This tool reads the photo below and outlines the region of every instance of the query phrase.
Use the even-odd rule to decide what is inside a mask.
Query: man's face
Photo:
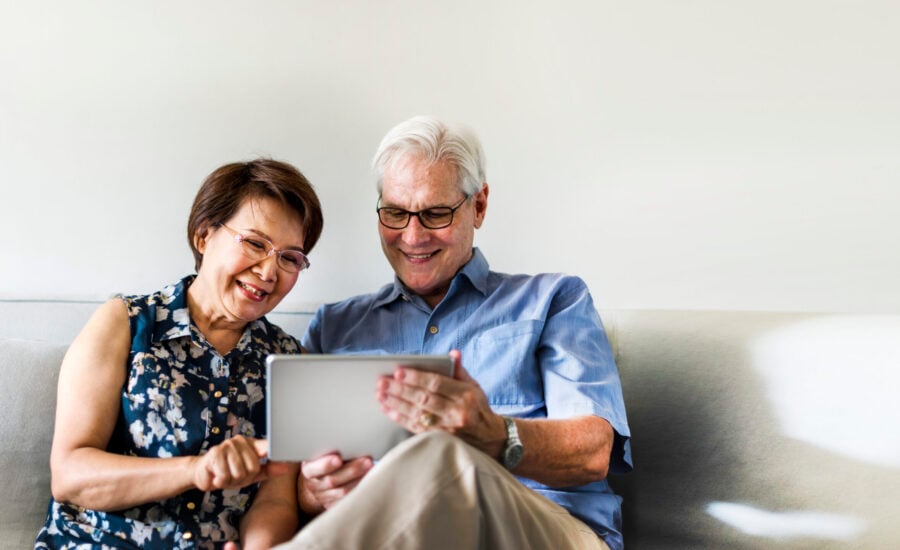
[[[486,211],[488,190],[487,185],[457,209],[449,226],[441,229],[429,229],[424,227],[416,216],[412,216],[406,228],[397,230],[378,225],[383,250],[390,264],[403,284],[433,307],[441,301],[457,271],[466,264],[471,257],[475,230],[481,226]],[[415,211],[442,206],[454,206],[463,199],[464,195],[457,185],[457,170],[446,161],[431,164],[417,156],[406,155],[389,164],[384,172],[381,205]]]

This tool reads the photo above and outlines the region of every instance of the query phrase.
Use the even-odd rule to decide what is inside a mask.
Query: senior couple
[[[629,433],[618,374],[606,335],[585,283],[580,278],[556,274],[512,275],[493,272],[473,238],[486,216],[489,194],[481,145],[469,129],[418,116],[394,127],[383,139],[374,158],[378,192],[377,225],[384,253],[396,279],[375,293],[320,307],[301,342],[264,318],[294,286],[323,227],[320,205],[311,184],[293,166],[269,160],[230,164],[215,170],[200,187],[187,223],[197,273],[150,295],[116,297],[100,307],[70,347],[60,372],[56,422],[51,458],[52,492],[47,519],[36,540],[36,548],[267,548],[283,543],[282,548],[622,548],[620,500],[609,488],[606,475],[631,470]],[[329,454],[301,464],[265,462],[265,357],[271,353],[451,354],[457,363],[453,378],[401,368],[372,388],[386,415],[414,434],[374,464],[371,458]]]

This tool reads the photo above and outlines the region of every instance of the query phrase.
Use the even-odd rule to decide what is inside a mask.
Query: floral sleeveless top
[[[132,340],[126,385],[122,389],[120,414],[107,451],[144,458],[199,455],[234,435],[265,438],[266,422],[265,383],[265,357],[271,353],[300,353],[298,341],[264,318],[249,323],[236,347],[223,358],[190,321],[186,292],[194,277],[190,276],[151,295],[122,297],[129,311]],[[164,501],[148,503],[118,512],[101,512],[51,500],[46,521],[36,539],[35,548],[216,548],[239,538],[238,527],[258,488],[255,484],[240,489],[211,491],[192,490]]]

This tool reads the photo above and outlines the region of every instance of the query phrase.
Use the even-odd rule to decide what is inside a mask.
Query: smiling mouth
[[[437,252],[428,253],[424,254],[412,254],[403,252],[407,258],[414,260],[424,260],[434,256]]]
[[[264,297],[267,293],[261,290],[253,288],[240,281],[237,281],[237,284],[243,289],[258,297]]]

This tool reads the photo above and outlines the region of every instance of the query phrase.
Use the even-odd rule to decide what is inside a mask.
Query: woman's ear
[[[205,253],[206,246],[209,235],[209,225],[206,223],[204,223],[198,227],[193,236],[193,242],[196,249],[201,255]]]

